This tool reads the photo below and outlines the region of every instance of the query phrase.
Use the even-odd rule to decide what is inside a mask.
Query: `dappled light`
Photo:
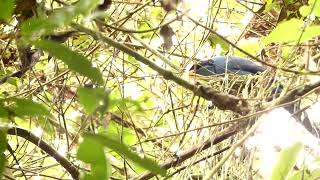
[[[319,100],[320,76],[320,18],[320,0],[292,1],[200,0],[72,0],[4,0],[0,5],[0,179],[73,179],[78,180],[133,179],[137,180],[158,179],[198,180],[247,179],[293,180],[300,179],[312,180],[320,177],[320,105]]]
[[[253,136],[249,138],[245,144],[245,147],[249,150],[255,152],[255,160],[257,163],[254,167],[260,170],[264,177],[269,177],[277,159],[277,155],[281,150],[293,145],[294,143],[299,142],[303,143],[304,147],[297,162],[301,167],[304,163],[307,167],[311,166],[320,154],[320,140],[314,136],[308,131],[304,127],[303,125],[294,118],[291,115],[288,111],[283,108],[278,108],[273,110],[272,110],[261,117],[261,123]]]

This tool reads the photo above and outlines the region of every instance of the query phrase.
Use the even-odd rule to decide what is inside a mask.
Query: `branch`
[[[73,179],[79,180],[79,172],[77,168],[69,161],[64,157],[60,155],[57,151],[44,141],[42,140],[38,137],[33,134],[29,131],[28,130],[16,127],[12,127],[7,130],[7,133],[11,135],[16,135],[23,138],[37,146],[42,150],[52,157],[62,166],[69,172]]]
[[[237,148],[243,144],[256,130],[259,126],[263,120],[262,118],[255,123],[243,137],[234,144],[232,146],[226,155],[222,157],[222,158],[209,172],[204,178],[204,180],[208,180],[212,179],[214,175],[224,164],[232,155],[235,152],[236,148]]]
[[[192,157],[199,152],[200,152],[209,148],[214,145],[219,143],[225,140],[234,135],[243,129],[248,123],[248,121],[243,121],[239,123],[237,123],[227,128],[221,132],[202,143],[197,145],[190,149],[183,152],[178,156],[175,158],[170,159],[161,164],[161,165],[164,169],[168,169],[172,167],[175,167],[186,160]],[[155,176],[156,175],[150,172],[146,172],[139,177],[138,180],[146,180],[151,178]]]
[[[271,67],[275,69],[279,69],[283,71],[292,73],[297,74],[312,74],[319,75],[319,72],[308,71],[304,71],[302,72],[284,68],[282,67],[278,67],[274,65],[268,63],[258,58],[244,50],[221,35],[216,32],[210,28],[202,24],[188,16],[187,17],[187,18],[197,25],[200,26],[205,29],[217,36],[230,45],[234,48],[238,50],[242,53],[255,60],[256,61],[261,63],[267,66]]]
[[[309,93],[317,88],[319,88],[320,86],[320,80],[317,81],[312,83],[309,83],[301,87],[296,88],[290,91],[286,94],[269,103],[264,104],[263,107],[265,109],[268,107],[273,106],[287,104],[291,104],[291,102],[294,102],[297,98],[295,97],[299,96],[299,97],[307,95]]]
[[[171,80],[180,85],[191,91],[196,95],[208,100],[212,101],[215,106],[222,110],[230,110],[237,113],[242,114],[248,114],[251,109],[247,101],[244,100],[232,95],[225,94],[221,92],[215,90],[205,85],[198,85],[192,84],[185,80],[179,77],[172,72],[158,66],[153,62],[148,59],[122,43],[117,42],[110,38],[105,36],[98,32],[93,31],[78,24],[74,23],[73,22],[72,27],[79,31],[86,33],[92,37],[96,40],[100,40],[107,44],[112,46],[124,52],[133,57],[138,61],[149,66],[149,67],[157,72],[163,76],[166,80]]]
[[[124,127],[132,129],[138,134],[139,134],[144,137],[148,137],[147,136],[143,129],[138,127],[137,128],[135,124],[128,121],[120,117],[114,113],[110,112],[106,115],[111,117],[110,118],[110,119],[119,125]],[[149,140],[155,144],[159,147],[163,149],[168,150],[168,148],[164,146],[163,145],[163,144],[158,142],[156,139],[151,139],[153,140]]]
[[[165,177],[167,178],[167,179],[172,177],[174,175],[189,167],[197,164],[212,157],[220,154],[224,152],[229,149],[230,149],[230,146],[226,146],[228,147],[225,147],[213,153],[201,158],[202,159],[196,160],[198,161],[193,162],[190,164],[188,164],[180,168],[179,169]]]

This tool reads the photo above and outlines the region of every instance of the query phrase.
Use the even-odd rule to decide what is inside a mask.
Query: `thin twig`
[[[61,155],[52,147],[44,141],[32,133],[28,130],[17,127],[12,127],[7,130],[7,133],[11,135],[16,135],[23,138],[37,146],[42,150],[52,157],[62,166],[69,172],[73,179],[79,180],[79,172],[76,166],[71,163],[71,162]]]
[[[192,148],[181,153],[180,154],[180,155],[175,158],[170,159],[161,164],[161,168],[168,169],[172,167],[176,167],[178,165],[191,157],[192,157],[199,152],[201,152],[206,149],[210,148],[210,147],[223,141],[234,135],[243,129],[249,123],[245,122],[241,122],[233,125],[227,128],[221,132],[202,143],[193,147]],[[146,180],[151,178],[155,176],[156,175],[150,172],[146,172],[139,177],[138,180]]]
[[[232,146],[226,155],[224,156],[223,157],[213,169],[209,172],[207,176],[205,176],[204,180],[209,180],[213,178],[213,176],[222,166],[229,158],[235,151],[236,149],[237,148],[244,143],[247,138],[252,135],[259,126],[263,119],[264,118],[261,118],[255,123],[245,135],[233,145]]]
[[[140,54],[132,49],[124,45],[123,44],[103,35],[102,33],[96,32],[76,23],[72,23],[72,27],[91,36],[92,37],[97,40],[100,40],[124,52],[133,57],[138,61],[149,66],[151,68],[163,76],[166,80],[171,80],[180,85],[191,91],[196,95],[204,98],[208,100],[212,101],[215,106],[222,110],[230,110],[237,113],[246,115],[245,114],[249,113],[251,108],[246,100],[238,98],[238,97],[220,92],[220,91],[215,90],[208,86],[199,84],[198,86],[189,82],[186,80],[179,77],[172,72],[161,67],[160,67],[155,63]]]

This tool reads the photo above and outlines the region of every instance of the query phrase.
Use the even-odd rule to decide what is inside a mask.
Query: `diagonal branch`
[[[12,127],[7,130],[7,133],[11,135],[16,135],[25,139],[37,146],[42,150],[52,157],[62,166],[69,172],[73,179],[79,180],[79,172],[77,168],[68,160],[64,157],[60,155],[57,151],[44,141],[42,140],[38,137],[33,134],[29,131],[28,130],[16,127]]]
[[[221,132],[205,141],[202,143],[195,146],[190,149],[183,152],[178,156],[175,158],[170,159],[162,163],[161,166],[165,169],[170,169],[171,167],[175,167],[179,165],[181,163],[190,158],[199,152],[200,152],[209,148],[214,145],[219,143],[225,140],[234,135],[243,129],[248,123],[248,121],[243,121],[239,123],[237,123],[227,128]],[[156,175],[150,172],[146,172],[139,177],[138,180],[146,180],[151,178],[155,176]]]
[[[79,31],[86,33],[92,37],[96,40],[100,40],[107,44],[112,46],[124,52],[133,57],[138,61],[149,66],[149,67],[157,72],[161,75],[167,80],[171,80],[180,85],[191,91],[196,95],[208,100],[212,101],[215,106],[222,110],[230,110],[237,113],[242,114],[246,114],[250,112],[251,108],[248,103],[248,102],[235,96],[226,94],[215,90],[205,85],[196,85],[189,82],[179,77],[172,72],[160,67],[153,62],[122,43],[117,42],[110,38],[105,36],[98,32],[96,32],[78,24],[74,23],[73,22],[72,27]]]

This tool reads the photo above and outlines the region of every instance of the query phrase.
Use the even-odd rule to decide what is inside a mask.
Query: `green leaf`
[[[211,34],[208,39],[210,43],[210,46],[214,49],[217,44],[220,44],[221,48],[222,46],[223,52],[227,52],[229,49],[229,44],[224,40],[218,36]]]
[[[320,168],[314,170],[312,170],[310,174],[312,175],[310,175],[313,180],[315,179],[319,179],[320,177]]]
[[[2,129],[0,129],[0,178],[2,178],[2,175],[5,167],[6,157],[5,158],[4,151],[6,150],[7,144],[6,134],[6,130]]]
[[[161,167],[152,160],[148,158],[142,158],[133,152],[125,145],[122,142],[108,136],[101,135],[97,134],[96,135],[87,133],[83,136],[86,138],[90,138],[95,140],[104,146],[107,147],[112,150],[119,154],[124,156],[128,159],[132,161],[142,167],[154,173],[159,174],[163,176],[166,174],[166,170]]]
[[[303,20],[295,19],[291,19],[291,20],[280,23],[279,24],[264,40],[264,41],[265,44],[269,44],[273,42],[287,42],[297,40],[302,31],[302,29],[304,22]]]
[[[317,158],[311,162],[306,163],[308,164],[303,164],[303,168],[302,166],[301,170],[297,171],[291,175],[291,176],[286,179],[289,180],[310,180],[319,179],[320,177],[320,168],[313,168],[315,167],[319,167],[320,163],[319,162],[319,156],[317,160]],[[310,167],[311,165],[311,169]]]
[[[110,109],[117,108],[123,109],[126,110],[137,111],[141,111],[142,109],[141,104],[140,106],[140,102],[127,98],[123,98],[125,99],[111,99],[110,102]]]
[[[121,140],[127,145],[134,145],[137,141],[138,140],[135,133],[132,129],[124,127],[112,121],[111,121],[106,129],[102,127],[98,129],[99,134],[101,134],[117,139]]]
[[[316,37],[320,35],[320,25],[312,25],[314,26],[310,26],[306,28],[304,32],[300,42],[305,42],[312,39],[312,38]]]
[[[17,84],[18,78],[14,77],[10,77],[9,79],[8,77],[7,83],[8,83],[16,87],[18,86],[18,82]]]
[[[23,99],[13,98],[15,99],[10,99],[13,100],[15,103],[15,107],[13,110],[17,115],[22,116],[35,116],[50,115],[50,113],[48,109],[44,106],[41,104],[35,102],[29,99]]]
[[[273,0],[265,0],[265,10],[262,12],[266,13],[270,11],[274,5],[273,2]]]
[[[3,103],[0,103],[0,117],[3,118],[8,118],[9,113],[8,112],[6,108],[4,107]]]
[[[92,113],[100,106],[106,105],[107,107],[108,101],[108,95],[109,93],[102,88],[80,88],[78,89],[79,101],[83,106],[87,113],[91,114]]]
[[[154,28],[151,26],[152,23],[144,19],[140,21],[138,21],[140,20],[136,21],[141,23],[138,23],[138,30],[139,30],[143,31],[146,30]],[[138,34],[142,36],[140,37],[143,39],[151,38],[153,34],[152,32],[148,32],[144,33]]]
[[[0,178],[2,178],[3,172],[5,168],[6,158],[4,153],[0,153]]]
[[[291,176],[288,178],[286,179],[289,180],[312,180],[319,179],[320,175],[320,169],[316,169],[311,171],[306,169],[302,169],[304,170],[301,170],[295,173]]]
[[[291,176],[286,179],[287,180],[309,180],[310,178],[310,177],[304,168],[303,170],[301,170],[295,173]]]
[[[285,43],[288,42],[293,42],[297,43],[299,39],[301,43],[310,40],[315,37],[320,35],[320,25],[308,26],[303,31],[304,23],[304,21],[299,19],[291,19],[291,20],[284,22],[280,23],[264,40],[264,44],[269,44],[273,42]]]
[[[299,11],[302,16],[306,17],[310,15],[312,13],[314,13],[315,16],[320,17],[320,1],[316,0],[309,0],[308,5],[303,5],[305,6],[300,7]]]
[[[104,180],[109,179],[109,178],[111,174],[111,168],[109,162],[108,162],[104,152],[104,147],[98,142],[93,139],[84,137],[84,139],[80,145],[77,154],[77,158],[82,161],[91,165],[91,170],[90,174],[85,174],[85,176],[80,179],[85,180],[90,180],[99,179]]]
[[[241,48],[242,49],[246,52],[250,53],[251,54],[258,54],[261,49],[261,47],[262,43],[255,41],[247,41],[249,42],[241,43],[241,42],[238,44]],[[242,57],[240,56],[246,56],[245,54],[236,49],[234,51],[234,55]]]
[[[46,40],[41,40],[37,41],[34,41],[33,44],[35,46],[50,53],[52,55],[60,59],[66,64],[67,64],[69,69],[89,78],[94,81],[95,81],[100,84],[104,83],[103,82],[102,74],[100,72],[97,68],[93,67],[91,62],[86,58],[78,53],[71,50],[63,45],[60,44],[52,41]]]
[[[28,40],[32,39],[35,40],[42,35],[44,35],[48,34],[52,32],[56,29],[67,25],[70,24],[75,17],[81,14],[86,14],[92,11],[95,6],[101,1],[98,0],[81,0],[78,2],[73,6],[67,6],[63,8],[59,9],[56,10],[52,13],[46,18],[43,17],[39,18],[32,18],[27,20],[22,24],[21,31],[23,36]]]
[[[300,7],[299,11],[300,13],[303,17],[306,17],[311,14],[312,8],[312,7],[308,5],[303,5],[305,6]]]
[[[0,152],[4,152],[6,150],[7,146],[7,141],[6,136],[7,134],[5,129],[1,128],[0,131]]]
[[[0,19],[5,20],[9,19],[11,16],[13,12],[15,3],[15,0],[1,0],[0,11]]]
[[[132,112],[135,111],[142,111],[143,109],[141,105],[142,104],[143,104],[146,99],[150,100],[149,99],[149,98],[142,99],[134,100],[130,98],[118,98],[121,97],[121,93],[118,91],[112,91],[112,93],[110,93],[110,101],[109,110],[112,111],[116,111],[119,109],[120,109]]]
[[[272,174],[270,180],[273,180],[286,179],[286,178],[294,166],[296,162],[298,155],[303,146],[302,143],[298,142],[287,148],[282,150],[279,155],[277,162],[273,168]]]

